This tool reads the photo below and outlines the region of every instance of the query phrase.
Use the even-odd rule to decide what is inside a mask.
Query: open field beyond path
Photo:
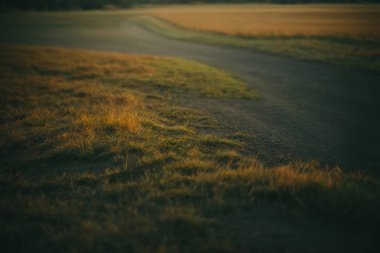
[[[148,11],[148,13],[176,24],[183,27],[201,31],[243,36],[333,36],[356,37],[380,37],[380,9],[378,5],[325,5],[321,4],[315,5],[311,4],[307,5],[258,5],[253,4],[231,5],[184,5],[159,7]]]

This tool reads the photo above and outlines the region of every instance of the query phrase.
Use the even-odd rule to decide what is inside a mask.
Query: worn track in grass
[[[31,31],[3,31],[0,41],[11,43],[55,46],[85,49],[115,51],[133,53],[175,56],[200,61],[226,70],[242,78],[254,89],[260,92],[261,98],[257,100],[220,100],[201,98],[183,98],[179,103],[205,110],[219,119],[225,132],[243,132],[249,135],[248,153],[255,155],[269,164],[300,160],[316,159],[329,164],[350,168],[364,169],[371,173],[379,174],[380,156],[380,100],[379,73],[369,72],[320,63],[310,62],[235,48],[222,47],[172,40],[144,29],[131,19],[127,19],[119,24],[112,24],[109,33],[104,34],[104,29],[87,31],[74,27],[61,31],[59,26],[51,30],[39,30],[37,26]]]

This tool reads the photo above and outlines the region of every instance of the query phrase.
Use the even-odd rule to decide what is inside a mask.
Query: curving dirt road
[[[127,20],[119,24],[115,25],[105,35],[104,30],[93,29],[89,30],[67,30],[60,32],[60,28],[28,31],[13,31],[3,30],[0,41],[5,42],[56,46],[146,54],[176,56],[199,61],[222,68],[242,78],[254,89],[261,93],[262,98],[254,101],[241,101],[202,99],[180,101],[186,105],[204,109],[220,120],[227,131],[241,131],[249,134],[250,140],[247,152],[257,156],[266,163],[271,164],[297,160],[305,160],[316,159],[328,164],[339,165],[345,168],[355,168],[364,169],[371,173],[380,175],[380,73],[354,70],[336,66],[299,60],[240,49],[207,45],[173,40],[145,30],[132,20]]]

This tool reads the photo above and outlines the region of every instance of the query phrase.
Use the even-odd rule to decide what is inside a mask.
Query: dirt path
[[[226,129],[246,132],[251,136],[248,152],[268,163],[279,163],[288,161],[317,159],[330,164],[336,164],[349,168],[360,168],[379,174],[380,168],[380,96],[380,74],[362,71],[351,70],[346,68],[298,60],[240,49],[213,46],[172,40],[146,30],[132,21],[126,21],[118,26],[113,26],[111,32],[104,34],[104,30],[76,31],[73,27],[71,31],[64,30],[61,36],[59,29],[35,31],[31,33],[4,32],[0,40],[16,43],[45,45],[146,54],[176,56],[199,61],[222,68],[244,79],[252,88],[261,92],[262,98],[256,101],[237,101],[202,99],[180,101],[184,104],[204,109],[220,120]]]

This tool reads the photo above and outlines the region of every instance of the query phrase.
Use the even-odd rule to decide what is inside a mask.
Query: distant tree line
[[[0,0],[0,9],[5,10],[14,10],[18,9],[23,10],[59,10],[82,9],[98,9],[110,7],[125,8],[140,4],[160,4],[181,3],[185,4],[192,3],[260,3],[366,3],[364,2],[373,3],[380,3],[380,0]]]
[[[131,0],[0,0],[0,9],[8,9],[13,10],[11,9],[32,10],[59,10],[82,9],[97,9],[104,8],[108,6],[113,6],[123,8],[130,7],[132,2]]]

